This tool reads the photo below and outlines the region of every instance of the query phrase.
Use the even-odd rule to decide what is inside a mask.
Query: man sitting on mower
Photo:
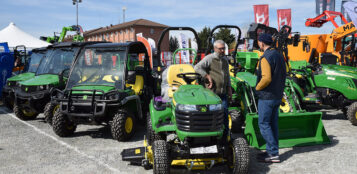
[[[208,81],[206,87],[210,89],[215,93],[221,98],[224,109],[224,122],[225,130],[223,136],[226,137],[228,132],[228,101],[227,97],[231,98],[232,94],[230,83],[229,67],[228,60],[225,56],[225,44],[223,40],[216,40],[214,43],[214,53],[208,55],[202,59],[199,63],[195,65],[194,69],[198,73]],[[228,92],[228,97],[227,95]]]

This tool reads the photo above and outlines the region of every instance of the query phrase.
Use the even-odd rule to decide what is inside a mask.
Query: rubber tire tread
[[[54,117],[53,113],[53,109],[57,106],[53,104],[50,103],[52,102],[50,102],[46,104],[44,110],[44,118],[45,122],[51,125],[52,125],[53,115]]]
[[[114,139],[120,142],[127,141],[133,136],[135,131],[136,125],[136,121],[134,117],[131,117],[133,122],[133,125],[132,130],[128,135],[125,130],[125,121],[126,119],[129,115],[127,111],[125,110],[118,110],[114,115],[113,120],[111,126],[111,131],[113,139]]]
[[[153,173],[156,174],[169,174],[170,172],[170,165],[171,163],[169,159],[169,150],[166,141],[162,140],[158,140],[153,142],[153,158],[154,156]]]
[[[39,114],[40,113],[36,113],[32,116],[25,116],[21,109],[20,108],[17,104],[14,104],[14,106],[13,110],[17,118],[21,119],[22,120],[32,120],[36,119],[36,118]]]
[[[357,102],[355,102],[351,104],[348,108],[347,112],[347,116],[348,120],[353,124],[351,125],[357,126],[357,120],[356,116],[357,108]]]
[[[148,113],[146,118],[147,124],[146,123],[147,129],[146,128],[147,134],[147,138],[149,146],[150,144],[151,146],[153,142],[157,140],[166,140],[166,137],[162,135],[160,135],[156,133],[155,132],[152,128],[152,124],[151,120],[150,113]]]
[[[73,129],[67,129],[67,124],[71,122],[70,121],[67,117],[67,116],[61,113],[60,110],[57,110],[54,115],[53,118],[52,122],[53,130],[55,133],[57,135],[61,137],[67,137],[71,135],[75,132],[77,126],[75,125],[73,125]]]
[[[238,139],[233,140],[232,144],[233,152],[235,157],[235,161],[233,163],[233,169],[232,173],[235,174],[244,174],[248,173],[249,165],[250,161],[249,148],[247,142],[244,138],[240,137],[236,138]]]

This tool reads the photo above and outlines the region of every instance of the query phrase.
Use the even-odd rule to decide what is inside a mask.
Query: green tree
[[[211,31],[211,29],[209,27],[205,26],[198,34],[198,36],[200,41],[199,45],[200,44],[201,49],[207,49],[207,42],[209,35]]]
[[[179,48],[179,43],[177,38],[176,37],[172,37],[172,35],[169,39],[169,48],[170,52],[174,52],[175,50]]]
[[[234,34],[231,34],[231,30],[228,28],[220,28],[218,32],[216,33],[215,34],[215,40],[222,40],[229,46],[235,41],[235,37]]]

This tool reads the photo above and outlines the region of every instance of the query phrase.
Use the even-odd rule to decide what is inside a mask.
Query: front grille
[[[35,92],[37,91],[37,86],[28,86],[22,85],[21,88],[21,90],[28,93]]]
[[[182,131],[193,132],[202,132],[217,131],[221,129],[223,125],[223,120],[224,116],[223,111],[213,112],[186,112],[188,113],[177,111],[176,109],[176,122],[178,129]]]

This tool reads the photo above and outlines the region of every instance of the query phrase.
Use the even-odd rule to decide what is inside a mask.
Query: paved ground
[[[132,147],[141,146],[145,130],[141,129],[130,142],[121,143],[112,140],[110,130],[103,126],[78,126],[77,130],[73,137],[67,138],[60,138],[54,134],[51,127],[43,122],[43,115],[41,114],[37,120],[24,122],[17,119],[13,113],[3,107],[0,107],[0,173],[107,173],[152,173],[152,170],[146,170],[141,167],[128,165],[128,163],[121,161],[120,153],[123,149]],[[342,112],[331,110],[324,110],[323,122],[327,132],[332,142],[330,145],[322,145],[281,149],[281,155],[282,163],[278,164],[267,164],[259,163],[255,160],[255,156],[258,151],[252,148],[251,151],[251,158],[250,173],[319,173],[323,174],[328,173],[356,173],[357,169],[356,161],[357,157],[357,127],[350,124],[349,121],[342,119]],[[200,171],[196,173],[227,173],[226,166],[218,166],[210,171]],[[190,173],[185,169],[174,169],[173,173]]]

